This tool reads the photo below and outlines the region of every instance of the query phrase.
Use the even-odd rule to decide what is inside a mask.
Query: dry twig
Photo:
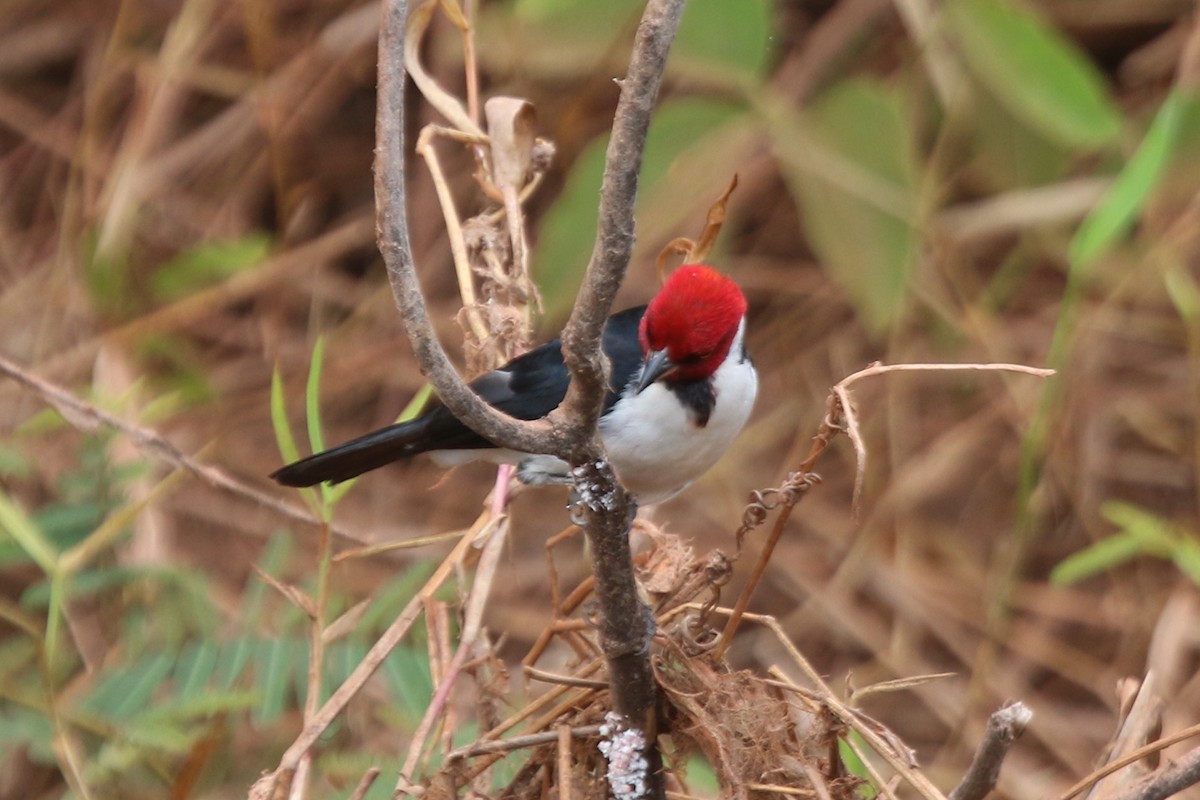
[[[1183,757],[1170,763],[1164,767],[1134,783],[1124,791],[1114,796],[1111,800],[1162,800],[1200,782],[1200,747],[1190,751]]]
[[[948,800],[983,800],[995,787],[1003,761],[1011,745],[1024,731],[1032,717],[1032,711],[1022,703],[1014,702],[993,713],[989,718],[985,734],[966,773],[949,796]]]
[[[0,374],[6,374],[37,395],[61,414],[66,421],[78,430],[89,432],[103,426],[118,431],[127,437],[146,455],[193,474],[207,484],[253,501],[285,517],[310,525],[321,526],[322,522],[307,510],[281,500],[233,477],[215,467],[203,464],[181,451],[172,443],[156,431],[124,420],[92,404],[78,398],[65,388],[44,379],[0,355]],[[331,531],[356,542],[358,538],[344,529],[332,526]]]

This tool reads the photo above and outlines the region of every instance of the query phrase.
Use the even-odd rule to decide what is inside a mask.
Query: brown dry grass
[[[371,184],[375,19],[374,7],[318,0],[268,4],[15,1],[0,9],[0,335],[4,355],[133,421],[151,401],[173,393],[167,409],[145,421],[183,449],[261,489],[278,461],[268,413],[271,366],[279,364],[293,409],[298,409],[315,332],[327,335],[322,401],[331,441],[389,422],[419,386],[375,252]],[[1200,595],[1172,564],[1145,557],[1074,586],[1052,586],[1047,575],[1063,558],[1111,532],[1100,506],[1113,499],[1137,503],[1195,535],[1200,526],[1196,470],[1200,336],[1174,313],[1155,267],[1133,252],[1106,261],[1080,302],[1060,408],[1039,461],[1040,483],[1020,510],[1021,446],[1042,386],[1025,376],[899,374],[861,385],[855,397],[871,458],[860,519],[850,513],[855,457],[846,439],[836,440],[817,467],[824,481],[798,506],[750,610],[772,614],[819,673],[840,690],[908,676],[953,673],[904,691],[862,695],[861,706],[912,746],[932,783],[948,791],[964,770],[990,712],[1016,698],[1036,712],[1031,728],[1009,757],[1000,786],[1009,798],[1053,797],[1097,765],[1121,716],[1120,680],[1154,671],[1166,732],[1200,721]],[[735,449],[690,491],[655,512],[653,519],[703,552],[732,545],[749,490],[776,485],[801,461],[821,423],[830,385],[872,361],[1045,361],[1063,297],[1062,223],[977,233],[972,176],[966,167],[941,200],[944,226],[911,280],[915,308],[883,339],[867,333],[845,292],[813,261],[774,158],[752,147],[742,159],[720,266],[743,283],[752,304],[750,346],[764,379],[757,414]],[[218,580],[221,605],[236,616],[241,586],[264,539],[288,521],[242,496],[193,482],[157,501],[127,546],[137,559],[183,563]],[[764,773],[757,748],[798,705],[775,686],[667,654],[663,675],[674,710],[689,717],[677,746],[699,748],[714,762],[741,735],[745,751],[725,754],[742,781]],[[804,99],[829,75],[852,69],[888,76],[911,47],[894,15],[877,2],[841,2],[831,7],[781,3],[778,80]],[[337,525],[365,542],[385,542],[468,528],[494,475],[481,465],[441,474],[417,463],[371,475],[338,509]],[[1064,2],[1049,8],[1052,18],[1105,67],[1126,109],[1141,109],[1161,98],[1186,32],[1180,9],[1111,0],[1098,13]],[[527,654],[547,626],[554,604],[542,544],[566,523],[559,493],[536,489],[516,497],[509,541],[484,619],[510,666]],[[586,141],[607,126],[613,98],[604,79],[530,68],[488,54],[481,40],[485,92],[528,96],[560,157],[529,209],[534,230]],[[79,459],[79,437],[69,431],[15,434],[44,404],[5,382],[0,430],[31,458],[32,474],[5,487],[28,507],[37,507]],[[414,248],[444,342],[458,344],[456,284],[432,183],[414,164],[409,192]],[[152,277],[165,262],[206,242],[238,239],[258,230],[270,233],[272,249],[261,263],[174,299],[155,295]],[[1171,241],[1188,267],[1197,261],[1191,187],[1173,175],[1145,218],[1138,242]],[[794,681],[804,678],[773,630],[748,624],[728,652],[732,664],[761,677],[772,664]],[[712,194],[682,195],[684,227],[646,238],[623,295],[631,305],[654,291],[652,256],[670,237],[698,230]],[[364,594],[413,557],[390,555],[335,568],[334,581]],[[441,24],[427,57],[435,76],[452,86],[461,74],[454,31]],[[587,572],[579,546],[568,541],[555,552],[560,582],[574,587]],[[598,724],[597,707],[581,704],[546,726]],[[448,156],[451,184],[470,190],[469,159]],[[575,631],[555,665],[582,659],[591,646]],[[750,555],[739,561],[721,599],[730,603],[746,578]],[[0,587],[13,598],[30,582],[29,574],[3,572]],[[1013,277],[1000,303],[987,289],[1006,269]],[[410,133],[436,117],[414,100]],[[1079,216],[1066,193],[1047,218]],[[785,783],[803,766],[768,757]],[[120,438],[109,449],[115,462],[135,457]],[[254,762],[232,770],[243,777],[274,765]],[[860,35],[870,43],[865,53],[844,47]],[[22,779],[59,785],[32,769]],[[313,529],[293,526],[306,544]]]

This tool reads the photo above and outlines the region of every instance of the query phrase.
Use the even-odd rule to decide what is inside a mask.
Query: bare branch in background
[[[1136,782],[1123,792],[1113,796],[1110,800],[1162,800],[1200,782],[1200,747],[1190,751],[1181,758],[1171,762],[1166,766]]]

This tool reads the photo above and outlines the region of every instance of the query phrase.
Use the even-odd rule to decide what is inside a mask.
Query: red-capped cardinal
[[[757,375],[743,345],[747,304],[741,289],[730,279],[705,265],[685,265],[674,271],[648,305],[625,310],[608,318],[601,345],[611,364],[610,384],[599,426],[605,451],[620,481],[642,505],[652,505],[673,497],[711,467],[731,444],[748,419],[757,393]],[[479,459],[518,464],[518,478],[527,483],[569,483],[569,466],[555,457],[503,450],[462,424],[444,406],[436,405],[412,421],[394,424],[281,468],[271,476],[280,483],[291,487],[343,481],[392,462],[429,452],[444,466]],[[559,339],[554,339],[471,381],[470,387],[489,404],[517,419],[532,420],[546,416],[562,402],[570,382]]]

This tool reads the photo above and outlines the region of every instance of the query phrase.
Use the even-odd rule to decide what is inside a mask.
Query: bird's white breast
[[[642,505],[651,505],[669,499],[710,468],[729,447],[750,417],[757,391],[756,370],[743,352],[744,319],[728,356],[713,376],[714,404],[707,423],[701,426],[673,392],[661,382],[650,385],[639,394],[628,389],[600,422],[600,432],[611,463],[621,481]]]

